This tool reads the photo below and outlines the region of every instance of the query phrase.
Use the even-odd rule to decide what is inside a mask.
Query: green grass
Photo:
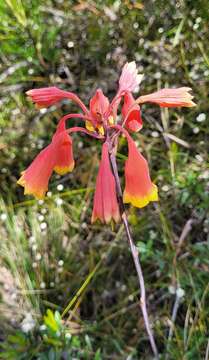
[[[88,1],[86,9],[78,8],[78,1],[26,1],[8,0],[0,3],[0,159],[1,163],[0,246],[0,358],[9,360],[36,359],[46,360],[77,359],[138,359],[149,360],[152,356],[138,303],[139,295],[136,275],[122,225],[111,227],[90,224],[93,192],[100,153],[98,143],[82,136],[75,135],[74,148],[76,167],[73,173],[62,178],[54,174],[50,184],[51,197],[46,197],[43,203],[22,195],[23,191],[16,183],[21,171],[27,166],[42,147],[48,144],[59,119],[64,113],[77,110],[74,105],[67,102],[43,112],[38,111],[26,97],[24,92],[32,88],[54,85],[77,92],[87,105],[97,86],[101,87],[108,96],[113,97],[122,63],[134,60],[145,75],[139,94],[145,94],[162,87],[191,86],[198,107],[190,109],[160,109],[153,106],[143,106],[142,113],[144,128],[134,137],[149,162],[152,177],[159,187],[160,202],[141,210],[127,208],[135,242],[139,250],[145,278],[149,312],[161,359],[206,360],[208,351],[208,281],[209,263],[208,259],[209,205],[208,195],[209,175],[207,143],[209,134],[208,125],[208,58],[206,37],[208,29],[207,1],[187,2],[148,1],[144,2]],[[183,289],[185,295],[180,299],[173,327],[171,320],[176,299],[175,287]],[[119,170],[122,176],[127,151],[122,140],[118,157]],[[24,334],[24,320],[27,314],[32,318],[32,330]],[[169,343],[167,334],[172,326],[173,333]],[[58,184],[63,184],[63,191],[57,191]],[[188,228],[188,221],[192,222],[192,228],[185,232]],[[65,309],[69,310],[60,320]]]

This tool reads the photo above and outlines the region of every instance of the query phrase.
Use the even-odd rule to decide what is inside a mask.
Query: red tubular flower
[[[142,96],[139,97],[136,101],[141,104],[147,102],[149,102],[154,103],[160,105],[160,107],[192,107],[197,105],[192,101],[193,97],[189,92],[189,91],[193,90],[192,89],[188,87],[180,87],[182,88],[172,89],[168,89],[170,88],[160,90],[150,94]]]
[[[68,92],[58,89],[60,88],[54,87],[45,87],[47,88],[42,88],[30,90],[25,93],[31,98],[33,102],[37,104],[38,107],[48,107],[58,102],[67,97],[68,97]]]
[[[105,116],[104,115],[107,111],[109,107],[109,101],[107,97],[105,97],[101,89],[98,89],[93,97],[91,98],[90,103],[90,112],[94,118],[98,119],[98,121],[101,121],[101,116]]]
[[[73,155],[72,140],[66,130],[65,121],[61,122],[56,131],[52,139],[52,141],[57,141],[55,140],[61,136],[62,136],[62,143],[59,150],[56,155],[56,162],[54,167],[54,171],[59,174],[62,175],[72,171],[74,168],[74,160]]]
[[[135,100],[130,92],[126,92],[124,96],[124,103],[122,108],[122,112],[123,118],[125,121],[125,127],[129,130],[133,132],[138,132],[142,127],[142,121],[140,109],[140,106],[136,104],[137,105],[133,105],[135,102]],[[130,114],[129,112],[130,109]]]
[[[149,202],[158,200],[157,186],[152,183],[150,178],[148,166],[147,162],[143,156],[139,152],[132,138],[127,134],[126,135],[128,142],[128,151],[129,149],[128,158],[125,164],[125,188],[123,196],[124,203],[130,203],[134,206],[141,208],[147,205]]]
[[[51,144],[44,149],[43,149],[26,170],[22,172],[22,176],[20,178],[17,183],[24,187],[24,194],[32,194],[38,199],[43,199],[47,190],[48,190],[48,186],[49,178],[51,177],[55,163],[53,155],[53,148]]]
[[[49,87],[45,88],[33,89],[26,92],[26,93],[39,108],[44,107],[48,107],[64,99],[69,99],[77,103],[85,113],[88,113],[88,110],[78,96],[71,92],[65,91],[60,89],[56,87]]]
[[[99,130],[99,131],[102,135],[104,134],[104,130],[102,122],[105,116],[105,113],[108,111],[109,107],[109,101],[107,97],[105,97],[101,89],[98,89],[93,97],[91,98],[90,103],[90,114],[92,118],[92,122],[90,121],[86,121],[86,128],[90,131],[94,131],[94,127]]]
[[[38,199],[43,199],[48,188],[48,183],[51,176],[54,168],[60,163],[60,151],[62,154],[63,147],[69,147],[72,143],[69,139],[64,132],[60,132],[60,134],[56,135],[51,144],[41,151],[31,164],[26,170],[22,172],[22,177],[18,180],[18,184],[24,187],[25,191],[23,192],[26,194],[32,194]]]
[[[102,147],[102,157],[96,182],[96,188],[94,198],[94,203],[92,217],[92,223],[99,219],[103,223],[109,223],[112,219],[116,222],[120,221],[120,216],[118,203],[116,195],[116,189],[115,180],[111,170],[109,159],[108,150],[108,144],[104,143]]]

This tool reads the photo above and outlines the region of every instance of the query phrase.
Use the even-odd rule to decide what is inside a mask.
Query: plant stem
[[[174,326],[176,319],[178,310],[181,300],[181,299],[176,292],[176,296],[174,305],[172,313],[171,322],[170,326],[169,331],[167,342],[166,352],[165,359],[166,360],[168,359],[169,355],[170,344],[173,336],[174,330]]]
[[[138,250],[134,244],[130,230],[128,221],[123,202],[122,193],[118,172],[115,155],[115,149],[110,149],[110,160],[112,167],[114,178],[115,176],[117,194],[121,216],[125,229],[129,244],[132,255],[134,262],[138,278],[140,289],[140,295],[141,293],[140,301],[140,305],[144,320],[145,325],[149,339],[155,359],[159,359],[158,351],[156,345],[155,341],[150,324],[147,310],[146,299],[146,294],[144,281],[142,269],[139,259],[138,254]]]

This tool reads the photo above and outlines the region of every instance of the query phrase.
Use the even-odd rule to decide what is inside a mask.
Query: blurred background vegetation
[[[135,60],[140,72],[145,74],[139,94],[145,94],[163,87],[191,86],[198,107],[190,109],[160,109],[154,106],[143,106],[144,130],[134,138],[149,161],[152,177],[159,187],[160,202],[141,210],[128,208],[129,218],[144,270],[150,317],[162,359],[207,360],[209,352],[208,331],[209,276],[208,213],[209,168],[207,163],[208,121],[209,56],[208,51],[208,2],[203,0],[192,1],[180,0],[113,1],[23,0],[6,0],[0,2],[0,174],[1,182],[0,225],[0,359],[38,359],[42,360],[75,359],[153,359],[138,303],[139,295],[135,271],[122,225],[111,227],[90,224],[93,191],[100,153],[100,148],[96,142],[80,135],[75,135],[74,148],[76,167],[73,173],[63,177],[53,176],[46,199],[40,202],[23,195],[23,190],[16,183],[20,173],[49,141],[59,119],[65,113],[76,111],[76,107],[67,101],[47,109],[38,110],[25,96],[25,90],[52,85],[76,92],[86,104],[99,86],[111,98],[116,90],[118,77],[124,62]],[[118,164],[122,174],[126,149],[121,142]]]

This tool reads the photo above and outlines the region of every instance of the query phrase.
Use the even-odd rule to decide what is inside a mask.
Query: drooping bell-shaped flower
[[[119,81],[119,91],[120,93],[125,92],[131,92],[135,90],[137,86],[141,83],[143,76],[142,74],[138,74],[138,73],[135,61],[131,61],[133,62],[126,63],[123,68],[122,71]]]
[[[48,189],[48,183],[53,171],[56,167],[60,160],[59,156],[59,151],[62,151],[62,147],[69,147],[72,143],[69,138],[67,138],[63,131],[57,135],[49,145],[38,154],[31,164],[26,170],[22,172],[22,175],[18,181],[18,184],[24,187],[24,194],[30,194],[34,195],[38,199],[43,199]]]
[[[130,203],[134,206],[141,208],[147,205],[149,202],[158,200],[157,186],[153,184],[150,178],[148,165],[146,160],[140,153],[137,148],[132,138],[127,134],[128,146],[128,158],[125,164],[125,188],[123,198],[124,203]]]
[[[140,107],[138,104],[135,104],[134,106],[135,100],[130,92],[126,92],[124,96],[124,103],[122,109],[123,120],[125,121],[125,127],[129,130],[133,132],[135,132],[139,131],[142,127],[142,121]]]
[[[62,175],[72,171],[74,168],[74,161],[73,154],[72,139],[67,132],[65,123],[64,121],[59,124],[55,133],[52,139],[52,142],[57,140],[56,139],[60,136],[62,136],[62,143],[58,152],[57,153],[56,158],[56,162],[54,167],[54,171],[59,174]]]
[[[104,143],[102,147],[102,156],[97,177],[96,182],[96,188],[94,196],[94,203],[92,217],[92,223],[99,219],[103,223],[109,223],[112,219],[116,222],[120,221],[120,216],[118,203],[116,193],[116,189],[115,180],[111,170],[108,151],[108,144]]]
[[[51,177],[55,163],[55,160],[53,154],[53,148],[50,143],[46,148],[41,151],[31,164],[26,170],[22,172],[22,176],[20,178],[17,183],[24,187],[24,194],[29,194],[34,195],[38,199],[43,199],[47,190],[48,190],[48,186],[49,178]]]
[[[189,93],[192,89],[188,87],[182,87],[177,89],[167,88],[163,89],[147,95],[140,96],[136,101],[140,104],[148,102],[154,103],[160,105],[160,107],[192,107],[197,105],[192,101],[193,97],[190,93]]]

